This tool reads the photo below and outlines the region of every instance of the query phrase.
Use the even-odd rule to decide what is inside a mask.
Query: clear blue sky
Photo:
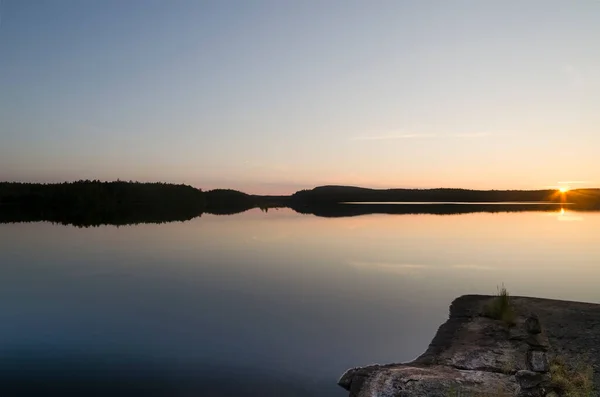
[[[600,1],[495,1],[425,0],[361,1],[339,0],[264,1],[38,0],[0,0],[0,180],[56,181],[80,179],[125,179],[182,182],[205,188],[232,187],[254,192],[286,193],[302,187],[328,183],[404,187],[535,188],[557,185],[561,181],[582,181],[571,187],[600,184]]]

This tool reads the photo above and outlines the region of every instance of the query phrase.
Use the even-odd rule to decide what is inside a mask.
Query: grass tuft
[[[514,326],[516,323],[516,313],[510,299],[510,295],[503,284],[502,287],[498,287],[497,295],[493,298],[491,302],[486,305],[484,309],[484,316],[503,321],[509,326]]]
[[[516,372],[516,368],[515,370],[516,365],[513,358],[512,360],[505,361],[502,365],[501,369],[502,373],[507,374],[505,375],[510,375]]]
[[[588,397],[592,396],[593,388],[593,367],[587,363],[581,362],[572,367],[568,366],[564,357],[558,356],[550,359],[550,372],[552,385],[561,395],[569,397]]]

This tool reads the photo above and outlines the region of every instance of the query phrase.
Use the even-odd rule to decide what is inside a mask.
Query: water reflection
[[[291,207],[296,213],[326,217],[347,217],[378,214],[399,215],[422,214],[451,215],[479,213],[528,212],[554,212],[560,210],[564,211],[564,207],[568,205],[571,210],[581,210],[579,206],[568,203],[538,202],[496,202],[478,203],[456,202],[355,202],[355,203],[295,205]],[[176,209],[165,209],[157,213],[156,208],[136,207],[136,211],[115,212],[108,215],[82,212],[75,213],[43,210],[18,206],[0,206],[0,223],[15,223],[48,221],[56,224],[71,225],[82,227],[94,227],[106,225],[115,225],[119,226],[145,224],[162,224],[172,222],[185,222],[202,216],[205,210],[189,209],[183,211]],[[243,213],[255,208],[251,206],[224,205],[207,209],[206,215],[234,215]],[[269,207],[261,207],[260,210],[267,214]],[[289,207],[273,207],[272,210],[287,209]]]
[[[369,363],[408,361],[421,353],[447,315],[449,301],[464,293],[491,293],[503,282],[514,294],[599,302],[600,250],[596,237],[600,222],[600,213],[571,211],[496,213],[483,212],[449,216],[404,214],[330,218],[298,214],[288,208],[265,213],[255,209],[232,217],[205,215],[187,222],[117,228],[110,226],[85,229],[42,223],[1,224],[0,232],[0,386],[62,388],[82,382],[100,390],[113,384],[132,395],[269,396],[273,395],[344,396],[334,383],[345,368]],[[585,215],[585,222],[556,222],[556,218]]]
[[[584,219],[583,212],[566,211],[564,208],[561,208],[560,214],[556,218],[560,221],[583,221]]]

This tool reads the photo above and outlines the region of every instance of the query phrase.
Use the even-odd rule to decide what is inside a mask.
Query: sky
[[[254,193],[286,193],[327,183],[376,187],[457,187],[481,189],[532,189],[558,186],[560,181],[572,187],[600,186],[600,1],[508,0],[501,1],[427,0],[360,1],[348,0],[257,1],[143,0],[0,0],[0,180],[50,182],[82,179],[160,181],[190,184],[204,189],[227,187]]]

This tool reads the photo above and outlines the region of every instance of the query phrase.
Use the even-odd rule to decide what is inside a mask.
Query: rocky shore
[[[444,397],[523,396],[597,396],[600,383],[600,305],[523,297],[512,297],[509,302],[516,316],[509,322],[485,316],[486,309],[497,297],[473,295],[467,295],[456,299],[451,305],[449,319],[441,326],[425,353],[412,362],[400,364],[374,365],[349,369],[339,380],[339,385],[349,391],[349,397],[397,397],[420,396]]]

